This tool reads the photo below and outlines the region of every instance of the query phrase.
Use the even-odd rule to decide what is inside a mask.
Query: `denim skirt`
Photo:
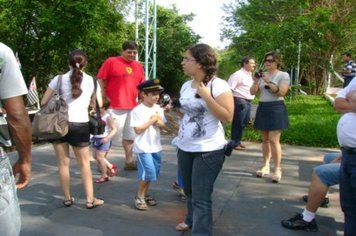
[[[289,121],[288,114],[284,101],[272,101],[270,102],[259,102],[259,104],[257,108],[254,126],[256,129],[266,131],[280,130],[287,129],[289,126]]]

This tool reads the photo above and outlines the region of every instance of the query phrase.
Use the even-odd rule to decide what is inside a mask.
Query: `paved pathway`
[[[59,184],[54,151],[50,145],[45,145],[33,148],[33,179],[30,186],[18,193],[21,205],[23,223],[21,236],[60,236],[80,235],[91,236],[115,236],[119,235],[128,236],[159,236],[190,235],[190,231],[183,234],[174,230],[175,225],[182,220],[185,213],[185,205],[171,188],[171,183],[175,180],[176,168],[176,158],[175,149],[169,144],[171,137],[163,137],[163,160],[160,179],[151,185],[151,194],[157,198],[159,204],[145,212],[138,211],[134,207],[133,201],[137,188],[136,172],[122,170],[124,155],[121,147],[114,147],[109,156],[110,160],[118,164],[120,169],[117,177],[111,178],[109,182],[95,186],[96,196],[105,199],[105,205],[91,210],[84,209],[85,199],[77,165],[73,158],[72,175],[72,194],[77,199],[74,206],[67,208],[62,205],[62,194]],[[343,221],[343,215],[340,209],[338,199],[338,188],[333,188],[330,195],[331,203],[330,208],[320,208],[316,219],[321,232],[313,233],[287,230],[280,226],[280,220],[292,217],[295,212],[300,212],[305,204],[301,200],[301,196],[307,192],[312,166],[321,163],[323,153],[330,149],[291,146],[283,145],[283,178],[281,184],[274,184],[268,179],[255,178],[254,173],[261,163],[260,144],[252,143],[246,143],[248,151],[234,151],[233,155],[227,158],[222,171],[217,180],[213,197],[214,207],[214,235],[221,236],[300,235],[342,235]],[[92,167],[95,178],[99,177],[96,165],[94,161]]]

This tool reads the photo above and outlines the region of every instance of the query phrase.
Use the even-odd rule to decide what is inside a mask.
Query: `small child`
[[[136,197],[135,198],[135,207],[139,210],[147,210],[149,206],[153,206],[157,204],[156,200],[148,194],[148,189],[151,181],[156,181],[159,175],[161,163],[161,151],[162,149],[160,141],[160,128],[164,127],[166,121],[163,110],[157,103],[163,88],[159,84],[159,79],[149,80],[142,83],[137,86],[142,102],[132,110],[131,115],[130,126],[134,128],[136,135],[133,150],[137,154],[138,168],[138,179],[140,180]]]
[[[101,173],[101,177],[96,180],[95,179],[95,183],[103,183],[109,181],[108,175],[112,176],[116,175],[117,168],[117,164],[112,164],[106,159],[106,155],[110,149],[112,144],[111,138],[114,136],[117,131],[115,121],[111,114],[107,110],[112,102],[108,98],[104,96],[103,99],[103,105],[101,109],[100,108],[101,116],[102,120],[106,123],[104,133],[99,135],[94,135],[91,140],[92,145],[93,149],[93,157],[97,160]]]

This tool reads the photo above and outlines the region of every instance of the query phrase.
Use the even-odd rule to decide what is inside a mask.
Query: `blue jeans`
[[[324,164],[314,167],[314,170],[317,175],[322,183],[328,187],[339,184],[339,181],[340,163],[331,163],[336,157],[340,155],[340,153],[326,153],[324,156]]]
[[[225,158],[224,149],[208,152],[186,152],[180,149],[178,151],[178,165],[181,171],[184,185],[184,190],[187,197],[187,215],[184,222],[187,224],[192,226],[192,235],[201,235],[208,236],[212,235],[212,227],[213,223],[212,214],[212,195],[215,181],[222,168]]]
[[[235,104],[234,115],[233,120],[231,128],[231,140],[233,140],[237,146],[239,145],[242,138],[242,134],[244,129],[247,125],[249,121],[250,117],[251,107],[251,103],[247,100],[235,97],[234,98],[234,106]]]
[[[177,174],[177,181],[178,185],[182,190],[184,186],[183,181],[182,174],[181,176],[180,172],[178,167]]]
[[[344,236],[351,236],[356,235],[356,223],[355,225],[356,219],[356,151],[352,153],[342,149],[342,157],[340,171],[340,204],[342,209],[344,213],[345,222],[344,227]]]
[[[7,236],[15,236],[20,234],[21,224],[21,216],[20,211],[19,204],[16,192],[15,181],[13,177],[12,168],[10,164],[9,160],[6,154],[0,146],[0,235]]]

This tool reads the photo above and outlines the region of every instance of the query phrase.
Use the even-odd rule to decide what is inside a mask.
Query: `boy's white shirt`
[[[145,131],[140,134],[137,134],[134,141],[133,151],[136,153],[154,153],[158,152],[162,150],[160,139],[160,131],[158,127],[154,125],[150,125]],[[131,115],[130,125],[132,128],[141,126],[147,122],[148,122],[152,115],[158,113],[165,124],[167,119],[165,118],[163,109],[159,105],[155,104],[151,107],[148,107],[142,103],[141,103],[132,110]]]

